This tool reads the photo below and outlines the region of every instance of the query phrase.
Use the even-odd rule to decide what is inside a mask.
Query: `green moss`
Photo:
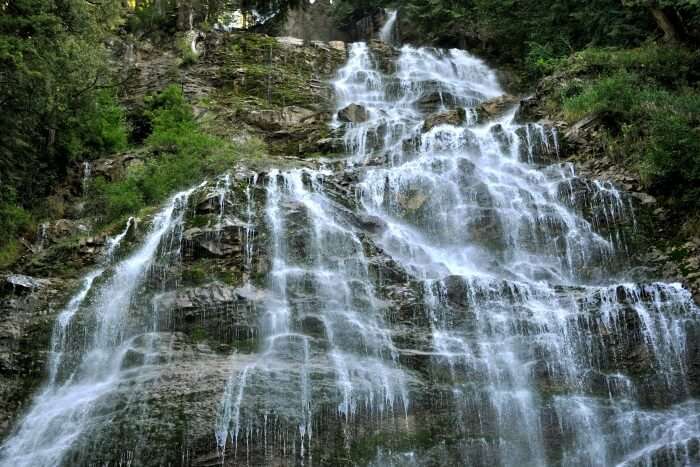
[[[205,133],[194,118],[191,106],[186,102],[179,86],[170,86],[161,93],[147,100],[148,109],[146,114],[152,123],[153,131],[146,141],[149,150],[143,164],[130,167],[122,180],[108,181],[98,177],[91,182],[88,211],[99,217],[103,225],[132,214],[146,207],[159,204],[173,192],[191,185],[204,178],[217,175],[229,169],[238,157],[256,154],[262,150],[259,142],[255,140],[233,142]]]
[[[203,284],[207,282],[208,276],[207,270],[203,266],[199,265],[191,265],[182,271],[182,279],[185,285],[191,286],[195,286]]]
[[[208,335],[206,331],[203,327],[199,326],[197,326],[192,330],[191,335],[192,340],[196,343],[200,343],[208,339]]]
[[[281,48],[275,38],[257,34],[247,34],[236,37],[225,53],[225,64],[222,70],[222,76],[228,85],[227,89],[232,95],[234,101],[239,100],[239,104],[263,108],[270,108],[293,105],[306,106],[314,104],[315,96],[308,84],[314,73],[313,65],[305,60],[281,59]]]
[[[0,270],[7,268],[13,265],[18,260],[21,255],[23,249],[19,240],[13,238],[6,241],[0,247]]]

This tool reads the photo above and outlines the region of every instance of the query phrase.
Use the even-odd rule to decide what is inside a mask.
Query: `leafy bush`
[[[653,42],[648,42],[639,47],[626,49],[612,48],[588,48],[574,54],[565,61],[559,63],[559,67],[568,71],[586,75],[607,74],[617,71],[624,71],[633,72],[644,76],[648,81],[652,80],[660,85],[669,86],[681,86],[697,80],[700,76],[700,55],[697,51],[686,48],[667,45],[663,46]]]
[[[607,115],[607,129],[620,137],[613,140],[625,159],[637,167],[644,183],[656,193],[673,195],[694,206],[700,199],[700,117],[700,95],[694,88],[677,88],[690,79],[694,71],[687,65],[695,59],[695,53],[671,47],[666,50],[655,45],[627,51],[591,50],[580,53],[573,63],[585,61],[587,69],[595,68],[607,72],[594,79],[588,79],[561,94],[564,115],[571,122],[593,112]],[[648,71],[645,75],[638,74],[642,70]],[[674,68],[679,71],[673,76]]]
[[[643,156],[640,166],[642,175],[647,184],[654,186],[659,191],[680,195],[685,201],[696,203],[700,198],[700,96],[696,93],[684,93],[679,95],[666,94],[663,98],[658,98],[649,102],[649,110],[645,122],[647,137],[641,146]]]
[[[16,238],[20,235],[26,233],[32,229],[34,225],[32,217],[26,210],[22,208],[18,202],[14,189],[7,185],[0,185],[0,267],[3,267],[14,261],[19,253],[19,244]]]
[[[79,140],[82,144],[80,158],[93,158],[97,155],[108,154],[125,150],[128,144],[128,132],[124,110],[111,92],[104,90],[97,95],[95,101],[86,114],[81,115],[76,123],[80,136]]]
[[[150,119],[153,130],[146,143],[152,153],[142,164],[132,166],[124,178],[112,183],[99,178],[91,184],[91,210],[96,214],[102,214],[102,223],[107,224],[128,215],[133,215],[143,208],[159,203],[176,190],[189,186],[209,176],[214,176],[230,169],[239,153],[251,158],[262,152],[262,143],[254,141],[235,144],[204,133],[195,121],[191,107],[186,101],[179,87],[171,85],[161,93],[148,99],[146,114]]]
[[[179,35],[176,41],[177,48],[180,56],[181,61],[180,65],[183,67],[186,67],[195,63],[198,61],[199,55],[192,49],[192,45],[187,36],[185,35]]]
[[[564,113],[568,120],[572,121],[590,113],[605,112],[620,115],[626,115],[634,111],[639,104],[639,100],[643,98],[638,92],[639,78],[634,74],[625,71],[621,71],[595,81],[585,87],[581,93],[564,99],[563,105]]]

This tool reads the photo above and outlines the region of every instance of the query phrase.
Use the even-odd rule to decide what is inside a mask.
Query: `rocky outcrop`
[[[14,294],[21,294],[33,292],[41,288],[45,283],[32,277],[20,274],[11,274],[1,278],[2,282],[2,290]]]
[[[423,131],[427,132],[439,125],[452,125],[459,126],[466,122],[466,113],[464,109],[461,108],[455,109],[437,113],[430,115],[424,120]]]
[[[369,114],[367,109],[364,106],[356,104],[351,104],[346,107],[342,109],[338,112],[338,119],[342,122],[357,124],[366,122],[369,118]]]
[[[696,302],[700,303],[700,266],[700,251],[696,246],[697,219],[688,219],[686,208],[680,208],[674,200],[651,195],[643,182],[635,164],[628,160],[622,160],[612,149],[610,128],[618,126],[615,116],[602,113],[589,114],[574,122],[565,123],[559,96],[566,88],[582,83],[581,77],[559,73],[544,78],[538,85],[534,94],[521,100],[515,119],[520,122],[537,121],[557,130],[560,140],[560,159],[572,162],[580,176],[592,180],[605,180],[628,193],[629,201],[634,209],[635,225],[626,234],[632,250],[636,252],[639,262],[654,270],[653,275],[668,281],[679,281],[686,285],[694,295]]]
[[[504,95],[494,99],[488,100],[479,104],[475,109],[477,116],[478,122],[492,121],[497,119],[516,107],[520,101],[517,97],[509,95]]]
[[[32,395],[43,381],[52,329],[56,314],[67,299],[67,294],[74,285],[73,281],[39,278],[13,274],[0,279],[4,282],[0,290],[0,400],[4,400],[0,407],[0,438],[4,438],[10,431],[16,418],[26,407]]]

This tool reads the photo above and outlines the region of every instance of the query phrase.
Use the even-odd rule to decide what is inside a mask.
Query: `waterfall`
[[[88,160],[83,163],[83,175],[81,183],[83,195],[86,195],[89,187],[90,179],[92,171],[92,165]]]
[[[298,425],[300,455],[304,459],[304,449],[311,449],[312,417],[317,400],[337,400],[336,413],[347,420],[364,411],[380,414],[409,404],[405,373],[398,367],[397,354],[382,315],[382,305],[374,292],[361,240],[338,214],[336,204],[323,193],[323,171],[288,170],[284,171],[273,170],[267,177],[266,217],[272,250],[272,268],[268,285],[270,293],[262,318],[263,348],[258,358],[240,368],[240,356],[233,355],[231,376],[226,386],[215,433],[220,450],[225,451],[229,438],[237,446],[242,429],[248,440],[249,433],[264,431],[268,419],[260,414],[282,413]],[[310,387],[311,358],[319,358],[319,353],[325,353],[327,369],[336,376],[327,387]],[[260,387],[268,388],[266,395],[254,389]]]
[[[107,264],[88,273],[83,280],[81,288],[58,317],[52,340],[52,353],[49,364],[49,382],[37,396],[15,432],[0,449],[0,464],[9,466],[28,467],[61,465],[68,454],[80,440],[83,433],[101,419],[100,411],[109,406],[111,394],[121,385],[133,383],[134,371],[125,365],[125,359],[139,348],[137,341],[147,331],[147,326],[137,324],[132,308],[160,251],[160,243],[177,233],[189,195],[193,190],[176,194],[153,219],[150,231],[139,248],[126,258],[114,264],[109,264],[116,249],[132,223],[130,219],[124,232],[108,243]],[[73,339],[86,331],[91,333],[76,341]],[[110,276],[97,285],[97,279],[108,274]],[[80,314],[81,323],[74,323]]]
[[[176,193],[150,221],[150,229],[129,253],[124,241],[135,226],[134,218],[106,244],[105,255],[85,276],[55,322],[48,358],[48,380],[0,451],[0,466],[113,465],[285,465],[656,466],[700,466],[700,408],[697,365],[700,310],[681,284],[660,282],[636,268],[634,236],[641,227],[632,198],[608,181],[585,179],[563,157],[556,129],[542,123],[517,121],[515,107],[487,113],[481,104],[505,94],[493,70],[468,52],[408,46],[376,57],[370,45],[356,42],[332,83],[338,112],[352,104],[365,108],[367,120],[349,123],[333,117],[328,124],[343,135],[348,157],[293,165],[291,157],[256,173],[238,166],[199,189]]]
[[[396,23],[398,15],[398,10],[387,10],[387,18],[385,23],[380,31],[379,37],[381,41],[386,43],[391,44],[395,42],[396,30]]]
[[[365,123],[347,125],[346,143],[357,165],[383,157],[389,164],[371,164],[356,187],[364,210],[388,223],[377,244],[425,286],[425,308],[432,332],[433,365],[447,367],[451,395],[461,439],[459,459],[468,466],[495,462],[501,465],[598,465],[687,465],[699,461],[697,447],[700,428],[696,401],[684,402],[689,396],[685,382],[687,325],[698,320],[698,310],[687,292],[676,284],[653,283],[640,285],[622,282],[626,254],[623,224],[635,224],[632,206],[610,183],[581,181],[570,164],[558,162],[559,148],[556,132],[539,125],[515,123],[515,108],[492,121],[476,121],[474,108],[482,101],[502,93],[494,75],[483,63],[464,52],[402,47],[394,76],[381,74],[365,44],[354,44],[347,64],[335,80],[339,109],[353,102],[367,107],[371,118]],[[642,384],[618,373],[625,365],[625,350],[649,352],[653,372]],[[466,111],[463,124],[441,124],[425,132],[423,121],[428,113],[463,107]],[[671,406],[662,410],[649,410],[642,394],[651,385],[666,393]],[[561,443],[560,461],[549,451],[554,443]],[[636,323],[641,335],[628,335],[630,322]],[[598,214],[586,217],[584,207],[593,205]],[[558,423],[554,429],[547,428],[553,411]]]

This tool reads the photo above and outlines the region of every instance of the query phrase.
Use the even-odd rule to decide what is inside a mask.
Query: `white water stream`
[[[62,464],[67,454],[77,443],[84,432],[93,428],[92,423],[103,423],[98,414],[100,405],[110,403],[110,395],[133,376],[133,371],[124,367],[124,359],[134,347],[134,342],[147,330],[137,325],[131,314],[131,302],[139,288],[148,278],[149,270],[157,256],[162,241],[175,233],[183,219],[183,212],[192,189],[173,196],[165,207],[153,219],[151,230],[137,250],[123,260],[94,270],[85,277],[81,289],[70,301],[58,318],[54,331],[49,368],[49,383],[35,398],[28,412],[15,432],[0,449],[0,464],[4,466],[23,467],[54,466]],[[124,232],[108,243],[108,262],[131,225],[131,218]],[[75,331],[91,330],[91,335],[71,336],[72,326],[79,312],[83,320]],[[110,276],[98,285],[94,283],[104,275]]]
[[[252,176],[238,200],[232,197],[237,181],[227,174],[218,179],[212,190],[218,241],[240,227],[240,255],[246,291],[263,288],[255,348],[225,354],[226,371],[216,392],[215,442],[220,458],[193,460],[183,454],[182,465],[325,465],[348,462],[360,465],[581,466],[687,466],[700,464],[700,403],[691,396],[688,342],[700,315],[688,292],[679,285],[651,281],[639,284],[630,275],[629,242],[637,223],[630,199],[608,182],[582,180],[571,164],[560,161],[556,131],[543,125],[516,123],[514,107],[486,120],[478,104],[504,94],[493,70],[465,51],[402,47],[392,67],[379,67],[368,45],[356,43],[333,83],[339,111],[351,103],[364,106],[370,116],[365,122],[343,124],[335,117],[330,125],[343,130],[349,158],[339,169],[275,169]],[[118,389],[140,398],[137,374],[156,364],[153,358],[134,366],[127,356],[157,341],[157,309],[145,304],[141,293],[150,280],[156,288],[166,286],[155,263],[179,259],[186,207],[193,189],[175,195],[152,221],[151,230],[134,252],[120,260],[113,254],[131,226],[109,243],[106,261],[84,277],[80,289],[59,316],[53,335],[48,382],[0,452],[2,466],[56,466],[91,458],[71,456],[86,436],[112,423],[104,414],[119,402]],[[429,114],[462,109],[463,122],[425,127]],[[117,437],[104,442],[117,451],[126,451]],[[256,277],[263,259],[270,263],[262,278]],[[227,260],[218,256],[208,264],[218,266]],[[171,444],[140,449],[172,449]]]

